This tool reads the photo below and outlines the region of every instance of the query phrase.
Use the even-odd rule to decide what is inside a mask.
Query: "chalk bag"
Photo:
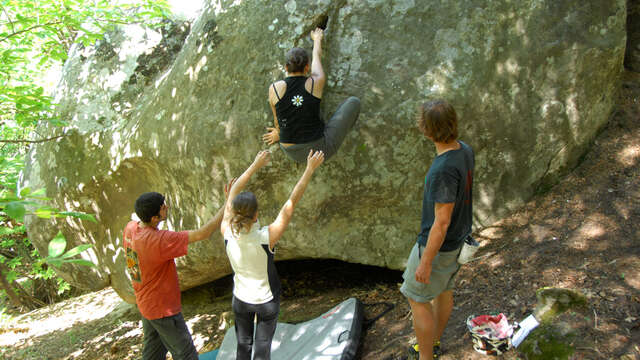
[[[499,315],[482,315],[478,316],[472,315],[467,318],[466,325],[472,337],[474,350],[485,355],[501,355],[512,347],[511,338],[518,324],[511,325],[504,314],[500,313]]]

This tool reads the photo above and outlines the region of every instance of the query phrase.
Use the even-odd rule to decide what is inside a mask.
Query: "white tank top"
[[[274,252],[269,249],[269,235],[268,226],[261,227],[257,220],[252,226],[249,232],[241,232],[234,234],[230,225],[225,232],[224,237],[228,257],[234,272],[234,287],[233,294],[241,301],[252,304],[262,304],[270,301],[280,294],[280,282],[274,264]]]

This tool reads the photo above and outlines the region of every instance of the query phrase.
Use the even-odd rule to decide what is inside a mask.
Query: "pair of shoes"
[[[408,360],[419,359],[419,348],[418,344],[413,344],[415,345],[410,346],[408,352],[409,358],[408,356]],[[441,355],[442,355],[442,351],[441,349],[440,342],[439,340],[434,342],[433,353],[433,358],[436,359]]]

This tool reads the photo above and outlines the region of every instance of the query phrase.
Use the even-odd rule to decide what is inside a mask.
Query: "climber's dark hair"
[[[288,51],[286,55],[286,61],[285,68],[287,72],[292,73],[303,72],[305,68],[309,61],[309,57],[307,51],[301,48],[295,47]]]

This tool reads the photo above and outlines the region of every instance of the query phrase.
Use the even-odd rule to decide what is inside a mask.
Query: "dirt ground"
[[[640,360],[640,73],[626,73],[617,107],[611,119],[579,166],[550,191],[535,198],[507,219],[478,231],[476,238],[481,241],[480,259],[463,267],[457,277],[454,310],[442,340],[444,352],[442,360],[486,358],[473,350],[465,324],[466,316],[504,312],[510,320],[521,320],[532,312],[536,302],[535,291],[544,286],[578,289],[588,297],[587,310],[568,313],[563,317],[580,331],[573,344],[575,351],[571,359],[605,359]],[[142,332],[139,314],[135,308],[121,301],[112,289],[105,289],[31,312],[0,321],[0,356],[4,359],[138,359],[141,353]],[[280,321],[295,323],[316,317],[347,298],[356,297],[366,304],[385,302],[395,305],[392,310],[365,329],[359,351],[360,359],[386,360],[403,359],[409,344],[414,341],[408,304],[398,290],[402,273],[379,268],[326,260],[278,263],[284,291]],[[197,348],[202,352],[218,347],[232,319],[230,306],[231,278],[227,278],[183,292],[183,312],[192,332]],[[384,310],[381,305],[365,307],[365,316],[370,318]],[[511,349],[503,359],[523,358]]]

